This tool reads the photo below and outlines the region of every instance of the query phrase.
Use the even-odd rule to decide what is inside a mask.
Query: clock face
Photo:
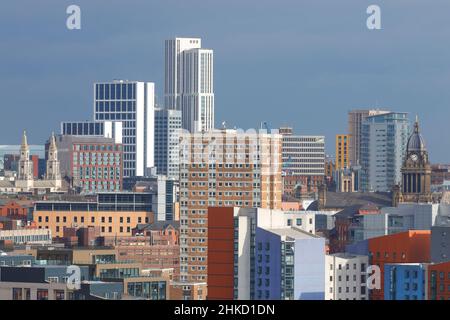
[[[410,157],[411,160],[415,162],[419,159],[418,158],[417,154],[412,154]]]

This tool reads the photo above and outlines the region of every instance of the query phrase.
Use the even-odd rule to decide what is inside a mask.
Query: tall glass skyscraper
[[[122,80],[115,80],[111,82],[94,83],[94,121],[102,121],[122,122],[122,135],[123,151],[124,177],[145,176],[150,168],[154,167],[154,114],[155,108],[154,104],[155,98],[154,87],[154,83],[150,82],[145,82]]]
[[[165,107],[171,109],[181,110],[181,96],[183,92],[183,52],[192,49],[201,48],[201,38],[174,38],[176,39],[165,40],[165,84],[164,88],[165,102]]]
[[[213,76],[213,50],[201,48],[201,39],[197,38],[177,38],[165,41],[165,108],[182,110],[182,128],[194,132],[208,131],[214,128],[214,99]]]
[[[408,113],[398,112],[391,112],[367,117],[362,125],[361,136],[361,164],[362,168],[361,177],[361,185],[362,191],[388,192],[392,190],[393,186],[400,183],[401,179],[401,168],[403,163],[403,159],[406,153],[407,141],[409,137],[409,121],[407,117]]]

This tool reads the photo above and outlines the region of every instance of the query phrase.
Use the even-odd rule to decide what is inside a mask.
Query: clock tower
[[[414,130],[408,140],[406,153],[401,171],[402,177],[399,193],[397,196],[398,202],[428,203],[432,202],[431,185],[431,169],[428,157],[428,153],[425,146],[425,141],[420,133],[418,120],[416,116],[416,120],[414,126]]]

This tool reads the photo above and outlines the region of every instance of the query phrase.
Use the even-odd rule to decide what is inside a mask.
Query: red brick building
[[[26,220],[28,215],[28,214],[33,207],[33,205],[31,201],[24,201],[4,200],[0,200],[0,216],[1,216],[18,219],[21,220]]]
[[[105,245],[114,245],[118,252],[118,261],[133,260],[142,264],[143,268],[156,269],[163,269],[174,268],[174,278],[177,279],[179,274],[179,257],[180,253],[179,240],[179,222],[170,222],[163,221],[145,225],[140,225],[132,231],[133,237],[120,237],[115,239],[111,238],[106,239]]]

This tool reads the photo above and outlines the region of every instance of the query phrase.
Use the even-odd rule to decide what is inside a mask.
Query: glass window
[[[65,300],[65,294],[64,290],[54,290],[54,294],[55,300]]]
[[[48,300],[48,290],[46,289],[37,289],[37,300]]]
[[[22,288],[13,288],[12,293],[12,300],[23,300],[22,292]]]
[[[110,90],[111,85],[110,84],[106,84],[105,87],[105,100],[107,100],[111,99]]]
[[[104,99],[104,85],[102,84],[100,84],[99,87],[100,90],[99,99],[102,100]]]

